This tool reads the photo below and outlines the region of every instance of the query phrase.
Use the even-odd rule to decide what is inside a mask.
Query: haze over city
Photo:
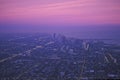
[[[109,38],[119,38],[115,36],[117,36],[120,35],[120,31],[119,33],[120,27],[120,1],[118,0],[35,0],[37,1],[31,0],[0,0],[0,33],[35,33],[48,32],[46,33],[53,32],[57,32],[65,34],[68,36],[71,35],[69,36],[84,38]]]
[[[0,80],[108,80],[120,80],[120,22],[120,0],[0,0]]]

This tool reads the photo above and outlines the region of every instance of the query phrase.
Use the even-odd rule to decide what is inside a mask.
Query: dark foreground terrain
[[[92,79],[90,80],[99,79],[120,79],[120,43],[114,43],[120,40],[118,40],[90,39],[83,39],[69,38],[59,34],[52,34],[8,34],[0,35],[0,80],[87,80]]]

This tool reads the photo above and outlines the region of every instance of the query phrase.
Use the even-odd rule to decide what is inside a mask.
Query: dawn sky
[[[30,25],[37,25],[37,28],[41,28],[41,26],[46,25],[50,27],[53,26],[57,27],[66,26],[78,26],[79,28],[84,25],[84,26],[95,25],[107,25],[105,24],[112,25],[120,25],[120,0],[0,0],[0,26],[3,31],[5,29],[3,29],[5,25],[8,25],[12,23],[16,23],[14,26],[14,28],[19,28],[21,27],[16,25],[18,24],[21,25],[25,24]],[[31,26],[26,28],[33,28],[31,29],[35,28]],[[86,28],[88,27],[83,27]],[[10,29],[10,26],[9,27]]]
[[[74,24],[79,24],[83,23],[92,24],[100,24],[104,23],[111,24],[115,24],[120,23],[120,0],[0,0],[0,21],[6,20],[10,20],[27,21],[25,20],[35,23],[33,22],[38,22],[38,23],[42,21],[42,22],[50,24],[50,23],[55,24],[54,22],[58,23],[67,24],[73,23]]]

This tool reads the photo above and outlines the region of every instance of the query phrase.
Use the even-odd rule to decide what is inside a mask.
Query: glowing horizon
[[[53,25],[60,24],[79,24],[77,25],[84,24],[119,24],[120,22],[120,2],[119,0],[83,0],[65,0],[57,1],[57,2],[54,0],[41,1],[41,0],[34,1],[34,0],[24,0],[19,1],[13,0],[1,0],[1,4],[0,6],[1,10],[0,17],[0,21],[7,21],[5,20],[12,21],[25,22],[29,22],[35,24],[43,23],[48,24],[55,24]]]

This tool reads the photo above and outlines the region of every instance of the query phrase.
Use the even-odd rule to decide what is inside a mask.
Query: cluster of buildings
[[[6,37],[4,40],[0,39],[0,80],[75,80],[104,79],[120,79],[120,58],[119,60],[120,52],[120,45],[108,43],[105,43],[104,40],[92,39],[83,39],[69,38],[63,35],[54,33],[55,34],[38,34],[33,35],[29,34],[25,35],[15,35],[15,37],[9,38]]]

